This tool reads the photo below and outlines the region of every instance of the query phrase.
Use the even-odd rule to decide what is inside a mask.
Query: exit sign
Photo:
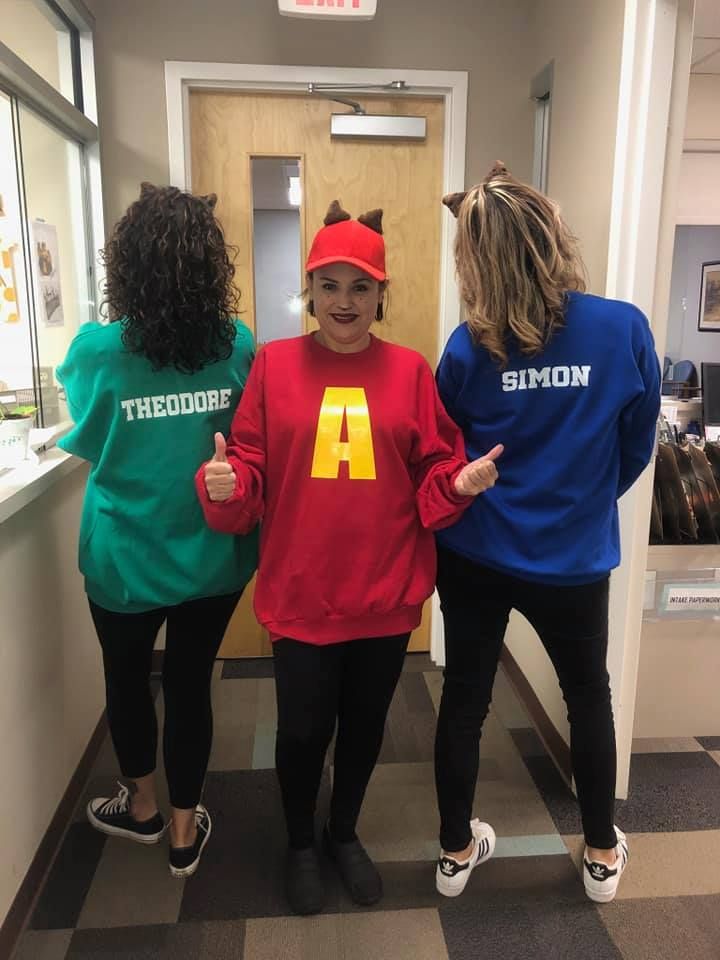
[[[278,0],[279,11],[281,15],[293,17],[333,20],[369,20],[375,17],[377,6],[377,0]]]

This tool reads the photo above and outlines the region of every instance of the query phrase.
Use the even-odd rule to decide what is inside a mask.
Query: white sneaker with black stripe
[[[616,861],[613,867],[601,862],[589,860],[586,847],[583,858],[583,873],[585,889],[588,897],[595,902],[602,903],[610,902],[615,898],[621,877],[628,863],[629,853],[626,835],[615,826],[617,839],[616,854]]]
[[[463,861],[459,861],[442,853],[438,861],[436,873],[436,887],[439,893],[447,897],[457,897],[462,893],[466,886],[472,871],[475,867],[491,858],[495,849],[496,839],[495,830],[488,824],[475,819],[470,824],[473,840],[473,849],[469,858]]]

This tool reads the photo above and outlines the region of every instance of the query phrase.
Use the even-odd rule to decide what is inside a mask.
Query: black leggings
[[[333,837],[340,843],[355,840],[355,829],[367,786],[381,748],[387,714],[403,665],[410,634],[362,639],[325,646],[318,646],[289,639],[278,640],[273,644],[278,712],[276,764],[291,848],[303,849],[313,844],[316,800],[327,750],[337,724],[330,820]]]
[[[444,851],[457,852],[466,849],[471,839],[469,824],[478,772],[478,748],[482,726],[488,711],[509,615],[513,608],[522,613],[536,630],[556,670],[567,708],[570,726],[572,766],[587,845],[608,850],[617,844],[613,825],[616,772],[616,745],[607,664],[609,578],[583,586],[551,586],[521,580],[484,568],[451,551],[439,549],[438,585],[445,627],[446,665],[435,747],[436,780],[441,821],[440,843]]]
[[[166,644],[163,663],[163,688],[165,715],[163,751],[171,805],[179,809],[193,809],[199,802],[209,759],[213,729],[211,698],[211,678],[214,661],[227,626],[241,594],[234,594],[194,600],[176,606],[135,614],[113,613],[90,601],[90,608],[102,649],[105,674],[108,724],[122,775],[133,780],[149,775],[156,767],[158,728],[150,681],[153,648],[160,627],[167,620]]]

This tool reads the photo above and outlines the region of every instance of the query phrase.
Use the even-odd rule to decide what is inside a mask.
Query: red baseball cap
[[[360,269],[379,282],[386,281],[385,245],[383,237],[380,233],[357,220],[347,219],[323,227],[316,235],[309,253],[306,265],[306,272],[311,273],[323,266],[334,263],[347,263]]]

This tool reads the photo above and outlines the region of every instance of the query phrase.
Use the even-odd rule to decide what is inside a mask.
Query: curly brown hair
[[[497,162],[483,181],[465,193],[452,194],[442,200],[458,219],[455,247],[456,269],[470,331],[475,342],[485,347],[501,367],[506,365],[511,344],[527,355],[537,355],[543,351],[564,322],[568,291],[585,291],[585,271],[576,239],[564,221],[556,203],[530,186],[514,178],[502,163]]]
[[[140,195],[117,224],[102,253],[106,271],[103,307],[109,307],[110,319],[123,323],[123,343],[130,352],[145,355],[156,371],[171,366],[184,373],[193,373],[212,363],[231,355],[236,334],[234,318],[238,312],[239,294],[233,283],[235,271],[222,229],[214,214],[217,196],[197,197],[173,187],[159,187],[143,182]]]

